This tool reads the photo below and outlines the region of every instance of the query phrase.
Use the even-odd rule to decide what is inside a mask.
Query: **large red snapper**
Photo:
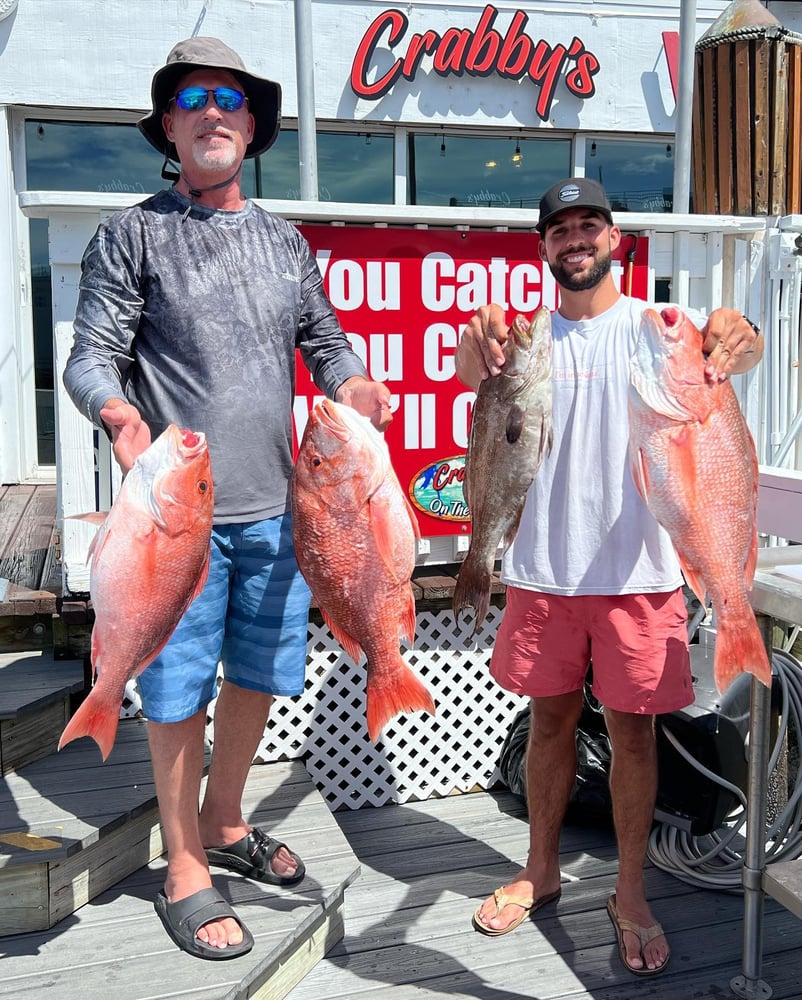
[[[413,643],[416,625],[414,597],[410,581],[415,562],[415,539],[420,536],[416,518],[393,470],[383,436],[353,408],[324,399],[311,412],[298,453],[292,483],[293,540],[300,569],[331,632],[352,660],[359,665],[363,651],[367,659],[366,709],[368,734],[374,742],[387,722],[399,713],[423,710],[435,713],[430,693],[403,660],[398,644],[403,637]]]
[[[90,589],[95,613],[90,652],[96,680],[88,696],[66,726],[59,743],[59,749],[80,736],[90,736],[99,745],[104,761],[113,747],[126,682],[143,671],[167,643],[185,610],[202,588],[208,575],[213,509],[213,485],[206,436],[170,425],[136,460],[91,545]],[[85,515],[86,520],[98,520],[98,515]]]
[[[756,518],[758,467],[755,447],[730,381],[708,382],[705,377],[701,333],[682,311],[671,306],[660,313],[653,310],[644,311],[640,338],[631,365],[630,420],[630,461],[636,486],[654,517],[668,531],[680,560],[685,579],[703,604],[709,595],[716,617],[714,675],[718,689],[723,693],[738,674],[748,670],[769,686],[772,668],[749,600],[757,556]]]

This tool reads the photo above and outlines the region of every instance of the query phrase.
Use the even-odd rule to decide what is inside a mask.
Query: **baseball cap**
[[[547,190],[540,200],[537,228],[542,236],[549,221],[563,210],[574,208],[589,208],[597,210],[613,225],[613,219],[609,201],[602,186],[589,178],[578,177],[563,179]]]

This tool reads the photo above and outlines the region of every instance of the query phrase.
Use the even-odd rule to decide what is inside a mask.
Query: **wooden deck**
[[[253,766],[245,799],[246,814],[294,847],[307,861],[308,878],[293,890],[275,890],[214,869],[214,883],[238,908],[257,939],[251,954],[233,962],[200,962],[176,950],[164,932],[151,906],[165,875],[144,738],[146,721],[121,721],[116,766],[102,765],[93,744],[83,740],[2,778],[0,812],[0,875],[5,874],[0,900],[5,926],[0,929],[0,998],[38,998],[50,990],[61,1000],[114,996],[114,1000],[166,1000],[180,996],[200,1000],[357,1000],[362,997],[416,1000],[427,997],[454,1000],[622,1000],[657,997],[673,1000],[731,997],[730,981],[741,973],[743,899],[738,895],[694,888],[651,866],[646,874],[650,898],[669,935],[674,953],[668,970],[657,979],[636,979],[621,968],[604,905],[614,886],[617,863],[613,832],[597,825],[566,825],[561,841],[562,898],[508,936],[490,940],[473,931],[470,917],[481,899],[514,876],[526,853],[528,832],[523,804],[506,790],[458,795],[416,803],[331,813],[300,762]],[[802,923],[777,902],[766,899],[762,975],[778,1000],[802,998]],[[46,906],[56,907],[56,924],[30,924]],[[40,869],[41,900],[33,897]]]
[[[648,890],[656,913],[666,929],[673,949],[670,967],[657,978],[637,978],[624,971],[617,957],[614,933],[604,906],[616,879],[616,853],[611,830],[592,826],[566,826],[561,840],[562,898],[508,936],[490,939],[472,930],[471,915],[481,899],[512,878],[526,855],[528,831],[522,803],[503,790],[335,815],[360,860],[362,875],[346,892],[345,939],[288,995],[288,1000],[380,998],[462,1000],[632,1000],[691,1000],[733,997],[729,982],[741,973],[743,899],[737,895],[694,888],[651,866],[647,873]],[[772,988],[775,1000],[802,998],[802,923],[775,901],[766,900],[762,978]]]

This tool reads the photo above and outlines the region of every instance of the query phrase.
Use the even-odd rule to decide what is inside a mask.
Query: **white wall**
[[[552,46],[580,37],[602,62],[593,97],[579,101],[560,83],[549,122],[541,122],[534,110],[538,88],[530,80],[506,81],[500,78],[438,77],[427,56],[413,82],[401,82],[379,103],[357,98],[348,84],[351,63],[361,36],[376,16],[394,6],[405,11],[410,20],[409,32],[398,48],[405,48],[410,34],[431,29],[441,34],[448,28],[475,28],[485,4],[482,0],[460,0],[447,4],[424,1],[409,5],[375,2],[340,3],[333,0],[312,0],[315,84],[318,117],[326,119],[464,123],[566,129],[673,131],[674,106],[661,41],[662,30],[678,30],[680,2],[543,0],[536,4],[498,2],[498,28],[505,31],[516,9],[524,10],[529,18],[527,34]],[[297,116],[293,4],[287,0],[26,0],[20,0],[15,11],[0,22],[0,94],[4,103],[140,111],[149,107],[149,80],[175,42],[194,33],[219,36],[239,50],[250,70],[278,80],[283,86],[285,116]],[[699,36],[726,6],[726,0],[697,2]],[[382,58],[387,64],[399,55],[384,45]]]

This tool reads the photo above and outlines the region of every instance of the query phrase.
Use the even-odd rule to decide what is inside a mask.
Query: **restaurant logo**
[[[574,36],[570,43],[551,45],[544,39],[535,40],[525,32],[529,19],[524,11],[517,9],[504,33],[495,27],[498,11],[493,5],[486,5],[475,29],[451,27],[441,34],[433,30],[408,35],[409,17],[399,9],[388,9],[375,18],[360,41],[352,65],[350,80],[351,88],[358,97],[375,100],[382,98],[401,80],[413,81],[425,57],[431,57],[433,71],[441,77],[462,76],[488,77],[494,75],[517,81],[528,78],[541,89],[534,108],[542,121],[549,119],[558,84],[562,81],[570,93],[584,100],[595,94],[594,78],[600,69],[600,62],[579,37]],[[400,55],[384,73],[375,68],[382,63],[384,49],[397,49]]]
[[[430,517],[446,521],[466,521],[470,519],[470,512],[463,493],[463,485],[465,474],[465,454],[438,460],[427,465],[416,473],[409,486],[409,495],[414,507]]]

